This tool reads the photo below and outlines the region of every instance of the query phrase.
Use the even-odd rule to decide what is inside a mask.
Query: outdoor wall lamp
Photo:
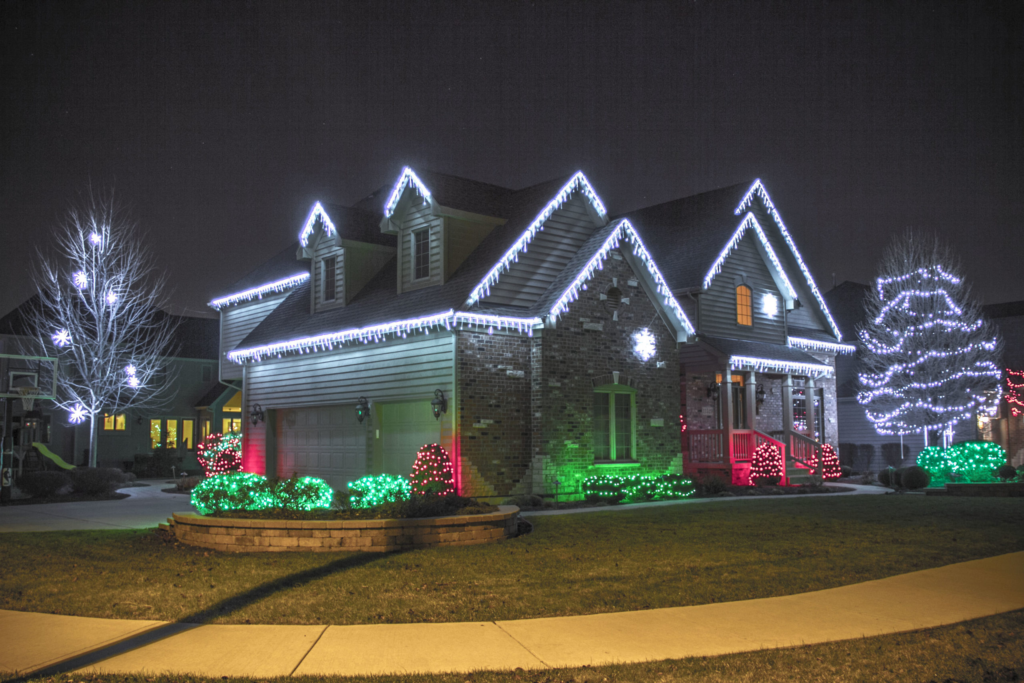
[[[766,398],[766,393],[764,389],[763,384],[758,384],[756,390],[755,396],[756,402],[756,411],[758,415],[762,407]]]
[[[369,405],[368,400],[364,397],[359,397],[358,401],[355,407],[356,413],[356,417],[359,423],[362,424],[369,411]]]
[[[710,383],[707,389],[707,397],[713,401],[717,402],[719,400],[720,392],[720,387],[718,383]]]
[[[435,398],[431,401],[431,405],[435,418],[439,419],[440,415],[447,412],[447,400],[444,395],[443,390],[437,388],[434,393]]]
[[[263,422],[265,418],[264,411],[259,403],[255,403],[252,407],[250,414],[250,420],[255,427],[259,422]]]

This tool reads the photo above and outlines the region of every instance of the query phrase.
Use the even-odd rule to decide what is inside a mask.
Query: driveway
[[[25,505],[0,507],[0,532],[17,532],[152,528],[165,521],[174,512],[194,512],[188,495],[163,493],[161,489],[172,487],[165,479],[139,480],[144,485],[120,490],[130,496],[126,499],[117,500]]]

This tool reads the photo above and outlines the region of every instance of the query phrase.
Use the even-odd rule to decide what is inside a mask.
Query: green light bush
[[[387,503],[394,503],[408,500],[412,494],[412,489],[408,480],[401,476],[384,474],[380,475],[368,475],[356,481],[347,483],[349,506],[353,509],[366,509]]]
[[[641,475],[620,476],[606,475],[599,475],[585,478],[582,483],[584,498],[590,502],[600,502],[617,503],[623,500],[635,502],[681,498],[692,495],[695,488],[692,481],[683,475],[667,474],[659,476]]]
[[[989,482],[995,479],[994,472],[1002,465],[1006,463],[1006,454],[1000,445],[991,442],[971,441],[956,444],[945,450],[935,447],[929,447],[923,450],[918,458],[918,464],[928,470],[934,479],[949,481],[963,480],[970,482]]]
[[[323,479],[305,476],[296,478],[284,479],[273,482],[274,486],[273,492],[277,502],[276,507],[281,509],[306,511],[320,509],[331,509],[333,502],[333,491]]]
[[[907,489],[914,490],[922,489],[927,487],[931,480],[931,476],[928,471],[923,467],[915,465],[905,468],[900,472],[899,479],[901,486]]]
[[[263,510],[276,509],[294,511],[304,511],[330,509],[333,501],[333,492],[324,480],[311,477],[295,477],[283,480],[269,480],[264,476],[251,473],[236,472],[207,478],[193,489],[191,499],[193,505],[202,515],[239,510]]]

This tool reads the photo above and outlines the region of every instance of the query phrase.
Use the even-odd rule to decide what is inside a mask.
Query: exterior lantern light
[[[718,383],[710,383],[707,389],[707,397],[716,403],[719,399],[720,393],[720,387]]]
[[[765,401],[766,393],[764,389],[763,384],[758,384],[756,390],[755,394],[756,404],[756,413],[759,414],[762,407]]]
[[[250,420],[254,427],[260,422],[265,421],[265,414],[260,403],[254,403],[250,413]]]
[[[368,400],[364,397],[359,397],[358,401],[355,408],[356,412],[356,418],[361,425],[369,412],[369,405]]]
[[[431,401],[431,405],[435,419],[439,419],[441,414],[447,412],[448,404],[442,389],[436,389],[434,393],[435,398]]]

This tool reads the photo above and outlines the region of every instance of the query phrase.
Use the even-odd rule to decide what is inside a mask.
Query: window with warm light
[[[104,413],[103,420],[103,431],[126,431],[126,414],[114,414]]]
[[[223,428],[222,433],[225,434],[232,432],[241,432],[241,419],[223,418]]]
[[[161,447],[163,443],[163,432],[162,427],[163,421],[159,419],[150,419],[150,430],[151,448],[156,449]]]
[[[182,429],[181,438],[182,444],[186,450],[193,450],[194,444],[194,420],[186,419],[182,421]]]
[[[752,313],[751,288],[745,285],[738,285],[736,288],[736,309],[737,323],[741,325],[752,326]]]

